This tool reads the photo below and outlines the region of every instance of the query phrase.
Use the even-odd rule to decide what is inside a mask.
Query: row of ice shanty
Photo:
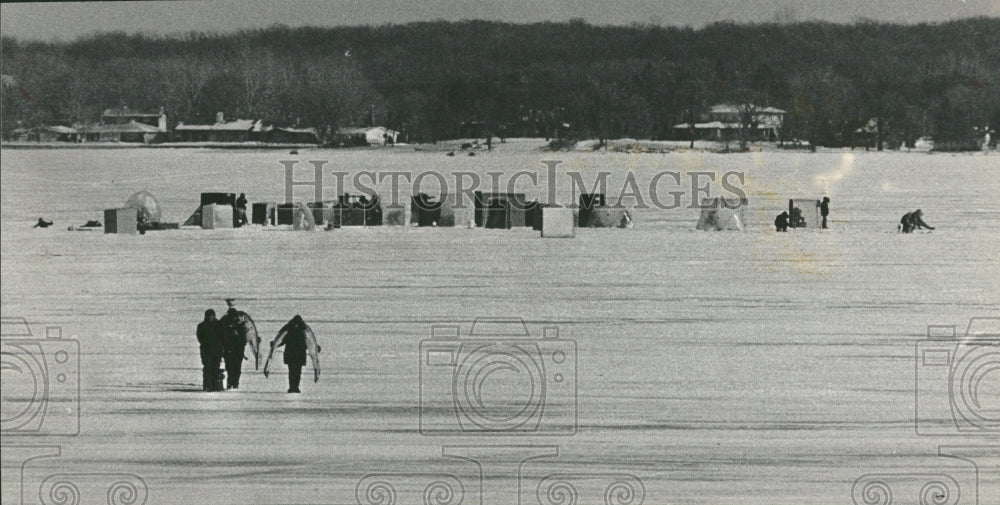
[[[144,190],[133,194],[122,207],[104,210],[105,233],[135,234],[153,230],[169,230],[183,227],[209,229],[237,228],[247,225],[303,230],[314,230],[320,227],[330,230],[346,227],[402,226],[451,228],[456,227],[495,229],[529,228],[542,232],[542,237],[573,237],[576,228],[633,228],[633,216],[625,207],[610,205],[604,193],[581,193],[576,207],[528,201],[524,193],[474,192],[472,206],[463,201],[461,206],[457,194],[445,194],[435,197],[422,193],[412,196],[408,206],[383,204],[378,194],[364,195],[342,194],[334,201],[303,203],[249,202],[243,194],[220,192],[201,193],[199,205],[183,224],[163,222],[160,203],[152,194]],[[706,231],[745,230],[748,203],[747,198],[708,197],[702,199],[696,229]],[[782,213],[783,225],[776,224],[780,232],[785,228],[825,229],[829,199],[793,198],[788,201],[788,211]],[[89,221],[83,226],[71,226],[70,230],[94,230],[102,227],[98,221]]]
[[[527,200],[525,193],[474,192],[472,205],[460,205],[457,194],[445,194],[435,197],[422,193],[412,196],[408,206],[384,206],[378,195],[341,195],[334,201],[304,203],[248,202],[243,194],[220,192],[201,193],[199,205],[183,224],[163,222],[161,206],[152,194],[144,190],[131,196],[122,207],[104,210],[105,233],[143,233],[147,231],[177,229],[182,226],[206,229],[237,228],[246,225],[311,230],[322,227],[329,230],[345,227],[402,226],[425,227],[460,227],[494,229],[532,228],[547,237],[572,237],[576,228],[632,228],[632,214],[622,206],[609,205],[604,193],[581,194],[576,208]],[[747,198],[703,198],[696,230],[744,230],[746,222]],[[788,228],[825,228],[825,213],[821,215],[822,201],[809,198],[789,199]],[[69,228],[79,230],[96,229],[100,224],[90,220],[87,225]]]
[[[523,193],[474,192],[473,205],[460,205],[456,194],[446,194],[435,197],[422,193],[412,196],[408,206],[384,206],[378,195],[341,195],[334,201],[304,203],[248,202],[242,194],[219,192],[201,193],[199,205],[183,224],[162,222],[162,208],[158,200],[144,189],[130,197],[123,206],[104,211],[105,233],[135,234],[148,231],[198,227],[205,229],[236,228],[246,225],[312,230],[322,226],[328,229],[377,226],[456,227],[495,229],[530,228],[542,232],[543,237],[572,236],[574,228],[632,228],[632,217],[627,209],[608,205],[604,194],[580,194],[578,208],[529,201]],[[91,220],[87,225],[69,228],[76,230],[97,229]]]

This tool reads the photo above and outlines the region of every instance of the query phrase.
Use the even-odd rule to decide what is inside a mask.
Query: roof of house
[[[379,130],[387,132],[399,133],[383,126],[375,126],[373,127],[344,127],[338,128],[336,133],[342,135],[355,135],[366,134],[373,130]]]
[[[302,128],[280,127],[275,127],[272,129],[276,130],[289,133],[302,133],[318,135],[317,129],[313,128]]]
[[[159,112],[143,112],[130,110],[126,106],[121,108],[113,108],[105,109],[101,117],[158,117],[162,114]]]
[[[196,124],[187,125],[182,122],[175,127],[175,131],[261,131],[262,125],[260,120],[236,120],[227,122],[202,125]]]
[[[728,123],[717,121],[711,121],[713,122],[699,123],[694,123],[694,129],[737,129],[741,128],[740,123]],[[762,122],[756,125],[756,129],[769,129],[775,126],[771,124]],[[674,128],[681,129],[690,128],[692,124],[688,123],[682,123],[674,125]]]
[[[709,109],[709,113],[713,113],[718,114],[722,113],[737,114],[740,112],[740,105],[728,104],[718,104],[713,106]],[[786,114],[785,110],[772,107],[757,107],[755,111],[756,114]]]
[[[134,121],[130,121],[129,123],[121,124],[95,125],[89,125],[81,126],[78,130],[85,133],[112,133],[116,132],[123,133],[158,133],[163,132],[159,128]]]
[[[43,126],[42,129],[47,130],[53,133],[67,133],[65,134],[77,133],[76,128],[71,128],[67,126],[53,125],[55,126]]]

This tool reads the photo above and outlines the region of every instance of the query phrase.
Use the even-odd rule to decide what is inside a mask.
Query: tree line
[[[5,37],[0,42],[3,127],[97,121],[103,109],[125,105],[137,110],[166,109],[170,122],[213,122],[217,111],[229,117],[260,118],[275,124],[313,126],[326,133],[340,126],[364,125],[372,121],[402,131],[410,141],[432,141],[469,134],[468,125],[497,136],[543,135],[582,138],[675,138],[674,125],[697,120],[713,103],[738,103],[777,107],[789,111],[781,137],[807,139],[817,144],[842,145],[856,141],[857,131],[873,124],[878,141],[898,146],[929,134],[941,143],[972,146],[987,126],[1000,126],[1000,18],[975,18],[932,24],[900,25],[862,20],[849,25],[820,22],[747,24],[717,23],[700,29],[653,26],[596,26],[582,22],[520,24],[480,21],[426,22],[397,25],[322,28],[281,26],[230,33],[193,33],[159,36],[115,32],[95,34],[67,42],[34,42]]]

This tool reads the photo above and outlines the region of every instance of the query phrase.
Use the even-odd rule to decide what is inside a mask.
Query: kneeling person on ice
[[[311,357],[314,373],[314,382],[318,382],[320,371],[320,365],[318,355],[321,349],[316,340],[315,334],[298,314],[282,327],[275,339],[271,343],[271,349],[265,364],[264,373],[266,378],[269,373],[269,365],[276,347],[285,346],[284,355],[284,363],[288,366],[289,393],[300,393],[299,387],[302,367],[306,364],[306,353]]]

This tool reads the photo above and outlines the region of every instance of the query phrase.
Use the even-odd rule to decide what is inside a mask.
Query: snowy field
[[[453,492],[428,493],[426,504],[839,504],[860,503],[853,482],[866,474],[886,474],[897,503],[915,503],[925,476],[945,474],[956,482],[943,504],[997,503],[1000,475],[984,467],[977,492],[975,466],[964,460],[938,457],[938,445],[997,443],[996,430],[970,430],[959,436],[920,436],[915,430],[915,401],[947,408],[945,387],[917,392],[915,348],[931,324],[966,326],[971,317],[1000,316],[1000,224],[997,219],[1000,156],[862,152],[715,154],[548,153],[522,142],[470,156],[408,150],[343,151],[103,150],[2,150],[2,295],[2,315],[27,318],[36,337],[45,336],[46,326],[61,326],[62,337],[79,341],[79,434],[47,435],[47,430],[73,430],[73,417],[53,402],[35,433],[4,433],[3,503],[71,503],[47,492],[47,476],[73,473],[78,481],[102,481],[101,473],[131,473],[145,484],[149,504],[425,503],[424,488],[440,480]],[[683,203],[681,209],[634,209],[635,229],[583,229],[574,239],[544,240],[530,230],[378,228],[301,232],[262,229],[165,231],[133,236],[66,231],[146,188],[161,200],[167,221],[182,222],[196,208],[200,191],[245,192],[251,201],[284,200],[283,160],[328,160],[327,170],[424,173],[537,171],[546,182],[541,160],[562,160],[558,174],[576,170],[590,186],[599,170],[612,171],[608,193],[617,194],[629,172],[644,186],[661,170],[681,172]],[[555,325],[568,360],[532,379],[505,372],[512,385],[547,387],[541,429],[526,434],[423,436],[420,420],[458,426],[441,368],[422,370],[421,344],[436,323],[459,323],[464,335],[475,317],[523,317],[534,337]],[[246,365],[240,391],[202,394],[195,327],[208,307],[222,313],[228,296],[253,317],[266,343],[292,315],[301,314],[321,340],[323,373],[316,384],[307,365],[301,395],[289,395],[281,358],[269,379]],[[746,232],[695,232],[699,212],[690,208],[690,172],[743,172],[750,202]],[[789,199],[825,195],[832,197],[830,229],[775,233],[770,223]],[[900,216],[920,207],[935,231],[900,236],[895,229]],[[996,369],[980,385],[980,402],[996,423],[1000,390]],[[61,455],[27,462],[21,487],[19,451],[41,451],[14,445],[60,446]],[[490,401],[520,402],[527,391],[492,381],[486,387]],[[27,393],[12,389],[5,369],[4,412]],[[396,495],[365,489],[380,478],[392,484]],[[550,383],[555,368],[576,376],[575,382]],[[559,202],[570,202],[568,178],[556,186]],[[636,493],[604,493],[620,480]],[[48,229],[30,228],[40,216],[56,222]],[[544,192],[518,184],[532,198],[547,199]],[[327,177],[325,199],[334,199],[335,181]],[[311,201],[311,188],[297,188],[296,198]],[[465,454],[481,463],[441,455]],[[573,488],[549,485],[562,478]],[[547,456],[516,464],[527,455]]]

